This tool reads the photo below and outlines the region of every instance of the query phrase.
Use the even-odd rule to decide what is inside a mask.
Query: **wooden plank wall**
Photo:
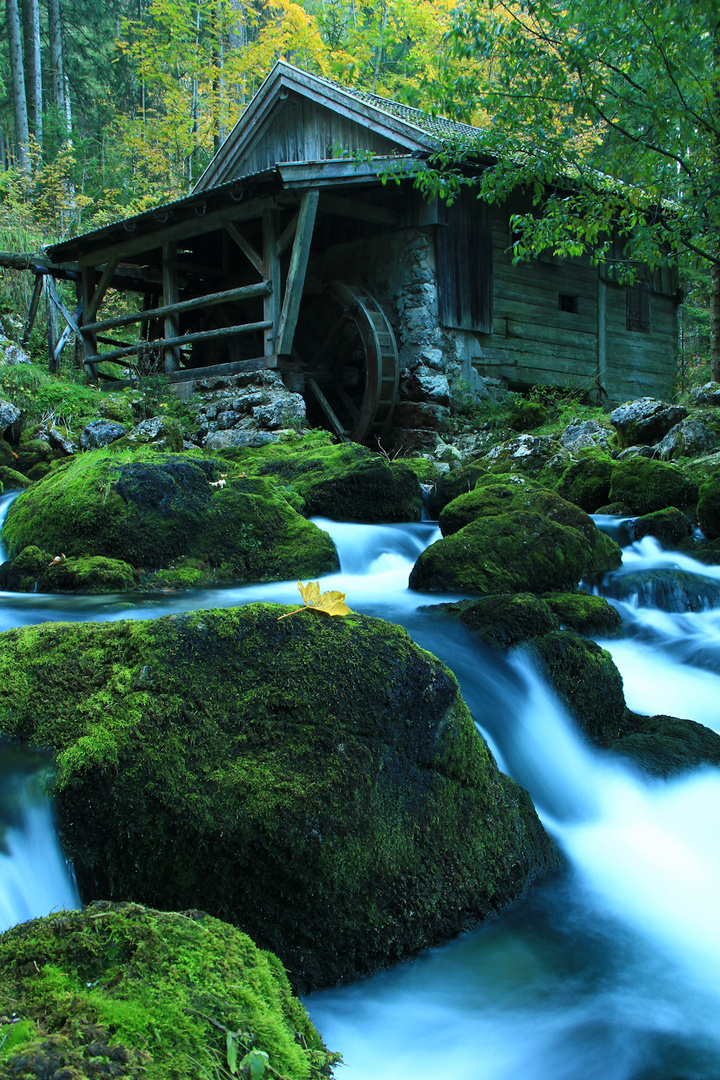
[[[606,287],[606,317],[607,389],[611,400],[624,401],[643,396],[656,396],[666,399],[672,398],[675,378],[677,335],[676,304],[672,298],[654,293],[650,295],[650,332],[630,331],[626,330],[626,291],[624,287],[608,283]]]
[[[478,336],[483,355],[479,367],[482,373],[500,375],[515,383],[527,385],[540,384],[568,387],[592,387],[598,372],[597,347],[597,270],[579,261],[536,260],[514,266],[507,250],[510,244],[508,213],[504,208],[491,207],[491,220],[494,257],[493,334]],[[560,311],[558,300],[560,292],[577,297],[577,313]]]
[[[508,250],[510,242],[507,207],[492,207],[491,213],[494,259],[493,320],[492,334],[477,334],[483,357],[475,364],[481,374],[505,377],[513,384],[528,386],[538,384],[585,390],[601,387],[610,401],[617,402],[644,395],[672,397],[677,350],[676,305],[671,297],[652,293],[650,333],[626,330],[626,287],[600,280],[599,270],[586,259],[562,260],[547,257],[513,266]],[[560,310],[559,294],[576,298],[577,312]]]
[[[258,134],[257,140],[250,145],[237,168],[238,174],[249,175],[274,167],[278,162],[313,161],[339,156],[339,148],[346,148],[352,153],[358,150],[381,154],[391,153],[395,148],[391,141],[375,133],[371,128],[362,126],[338,113],[307,99],[291,93],[272,123]]]

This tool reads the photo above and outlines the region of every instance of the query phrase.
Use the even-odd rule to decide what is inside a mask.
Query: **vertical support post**
[[[47,337],[48,355],[48,365],[49,371],[52,375],[59,369],[59,354],[56,359],[55,352],[58,340],[58,329],[57,310],[51,296],[50,279],[48,279],[45,290],[46,300]]]
[[[179,299],[177,248],[177,242],[171,241],[163,243],[162,257],[163,306],[178,304]],[[180,369],[180,351],[178,345],[164,349],[164,367],[167,374]],[[179,337],[179,314],[167,314],[164,318],[164,337],[169,338]]]
[[[276,346],[277,355],[290,355],[298,318],[319,198],[318,188],[303,193],[287,277]]]
[[[43,288],[43,274],[36,274],[35,280],[26,322],[21,342],[22,348],[28,344],[32,331],[38,308],[39,303]]]
[[[94,267],[82,266],[82,288],[83,322],[89,322],[93,315],[87,316],[92,310],[92,305],[96,287]],[[97,354],[97,340],[95,335],[83,332],[84,364],[87,373],[91,379],[98,380],[98,363],[87,359]]]
[[[271,327],[265,330],[264,353],[266,367],[273,368],[277,367],[277,341],[281,310],[281,280],[280,259],[277,253],[277,243],[279,232],[279,215],[277,210],[271,209],[263,212],[263,267],[265,279],[271,284],[272,292],[264,298],[263,319],[272,323]]]

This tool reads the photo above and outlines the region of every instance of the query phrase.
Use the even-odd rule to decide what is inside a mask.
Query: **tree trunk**
[[[24,70],[19,17],[17,0],[6,0],[7,19],[15,128],[19,167],[26,171],[30,172],[30,160],[28,152],[29,135],[27,105],[25,91]]]
[[[70,106],[64,67],[63,44],[63,35],[60,10],[60,0],[48,0],[48,13],[50,52],[50,60],[52,76],[52,99],[64,124],[67,139],[71,139],[71,121]]]
[[[711,271],[710,327],[711,373],[711,379],[716,382],[720,382],[720,265],[713,263]]]
[[[29,128],[41,148],[43,139],[43,110],[39,4],[38,0],[22,0],[22,10],[24,45],[26,88],[26,96],[28,111]]]

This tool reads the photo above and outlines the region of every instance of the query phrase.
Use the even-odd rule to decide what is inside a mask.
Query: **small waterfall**
[[[52,911],[79,907],[80,903],[71,874],[59,848],[55,833],[50,806],[43,786],[48,774],[48,761],[44,756],[0,742],[0,918],[0,932],[20,922],[46,914]]]

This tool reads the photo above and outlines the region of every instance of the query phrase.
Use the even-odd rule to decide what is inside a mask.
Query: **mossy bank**
[[[306,611],[278,621],[288,608],[260,605],[109,624],[49,624],[0,634],[0,734],[52,751],[57,756],[56,806],[60,838],[75,867],[82,897],[132,900],[161,908],[200,908],[236,924],[282,958],[299,988],[307,989],[386,966],[453,935],[520,895],[537,875],[556,865],[556,855],[525,792],[499,771],[461,699],[454,676],[435,658],[418,648],[400,627],[360,615],[332,619]]]
[[[100,903],[79,912],[62,912],[15,927],[0,938],[0,1080],[141,1078],[145,1080],[195,1080],[200,1077],[281,1076],[291,1080],[316,1080],[329,1075],[336,1056],[327,1051],[299,1001],[293,997],[284,970],[275,956],[259,950],[245,934],[199,911],[161,913],[133,904]]]

